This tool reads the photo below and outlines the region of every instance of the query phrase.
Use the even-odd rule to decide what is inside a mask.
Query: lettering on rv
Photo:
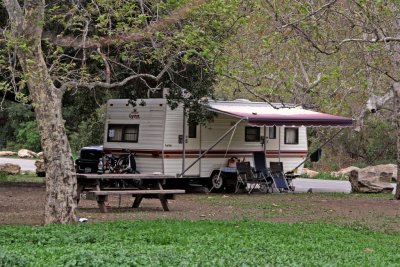
[[[132,119],[140,119],[140,116],[136,109],[135,109],[129,114],[129,118]]]

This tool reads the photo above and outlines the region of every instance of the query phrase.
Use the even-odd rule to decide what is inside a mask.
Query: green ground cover
[[[38,183],[42,183],[46,180],[45,179],[44,177],[38,177],[36,173],[34,172],[23,172],[19,174],[15,175],[9,175],[3,172],[0,172],[0,182],[27,182]]]
[[[396,266],[400,261],[400,255],[397,250],[400,245],[400,235],[370,231],[360,228],[344,227],[326,224],[304,224],[270,223],[250,221],[199,221],[177,220],[156,220],[154,221],[114,222],[93,224],[55,225],[37,227],[25,226],[0,226],[0,266]]]
[[[315,176],[311,177],[305,174],[302,174],[300,178],[321,179],[319,180],[343,180],[348,181],[348,176],[340,175],[342,176],[335,176],[330,173],[326,172],[320,172]]]

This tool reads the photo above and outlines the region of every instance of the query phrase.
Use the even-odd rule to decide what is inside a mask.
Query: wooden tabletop
[[[171,175],[155,174],[101,174],[77,173],[77,178],[90,179],[170,179],[175,178],[177,177]]]

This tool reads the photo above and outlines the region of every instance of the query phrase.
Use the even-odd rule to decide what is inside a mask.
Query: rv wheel
[[[224,185],[223,179],[219,172],[214,172],[211,177],[211,183],[210,188],[211,192],[221,192],[223,189],[223,183]]]

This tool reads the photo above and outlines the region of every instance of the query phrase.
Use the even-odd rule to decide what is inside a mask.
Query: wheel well
[[[212,171],[210,177],[208,178],[212,178],[214,175],[219,173],[221,171],[216,169]]]

